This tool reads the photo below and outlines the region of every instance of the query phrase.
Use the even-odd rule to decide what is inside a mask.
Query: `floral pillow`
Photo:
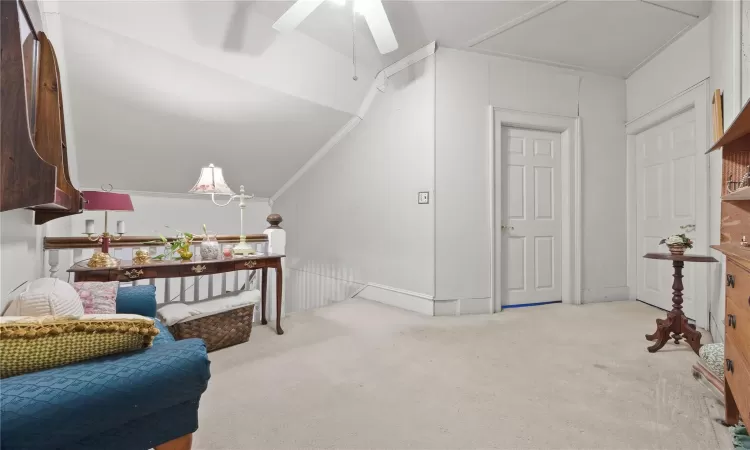
[[[77,282],[73,284],[74,289],[76,290],[83,304],[84,314],[116,314],[116,299],[119,281],[113,281],[111,282]]]

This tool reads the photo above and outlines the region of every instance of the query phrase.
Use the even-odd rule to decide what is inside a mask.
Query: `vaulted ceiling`
[[[381,56],[362,18],[352,23],[351,6],[325,2],[292,33],[280,34],[270,27],[293,1],[154,1],[60,2],[60,11],[68,92],[66,98],[72,111],[80,182],[85,188],[111,183],[118,189],[183,193],[191,187],[200,167],[210,162],[224,167],[228,183],[270,198],[321,146],[354,116],[378,71],[432,41],[447,46],[596,72],[624,78],[709,14],[710,2],[704,1],[432,1],[385,1],[385,8],[399,43],[398,51]],[[356,47],[356,70],[351,54]],[[352,80],[355,69],[359,80]]]

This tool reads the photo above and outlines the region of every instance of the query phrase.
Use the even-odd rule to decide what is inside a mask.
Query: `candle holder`
[[[129,194],[112,193],[111,186],[109,191],[105,190],[101,191],[86,191],[82,193],[84,200],[84,209],[92,211],[104,211],[105,215],[104,228],[104,232],[99,234],[93,232],[93,223],[90,231],[88,225],[85,233],[90,241],[95,242],[101,242],[101,251],[94,253],[87,263],[88,267],[97,268],[117,267],[119,263],[118,259],[113,258],[109,253],[110,244],[112,240],[120,240],[124,234],[124,222],[119,222],[117,236],[114,236],[108,232],[108,211],[134,211]]]

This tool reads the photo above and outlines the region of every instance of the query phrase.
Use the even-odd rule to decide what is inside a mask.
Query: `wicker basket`
[[[209,315],[177,323],[167,328],[177,340],[192,338],[199,338],[205,341],[208,352],[249,341],[251,333],[254,309],[254,303],[236,308],[222,311]]]

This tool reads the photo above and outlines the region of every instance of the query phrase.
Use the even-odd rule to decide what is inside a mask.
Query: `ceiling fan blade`
[[[398,49],[398,43],[382,3],[381,0],[354,0],[356,11],[363,15],[368,25],[381,54],[386,54]]]
[[[319,6],[325,0],[298,0],[273,24],[273,28],[281,32],[288,32],[293,30]]]

